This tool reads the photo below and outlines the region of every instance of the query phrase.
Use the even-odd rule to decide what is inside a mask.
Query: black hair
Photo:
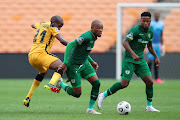
[[[62,24],[63,20],[60,16],[56,15],[57,16],[52,16],[50,20],[52,24],[52,20],[53,21],[61,22]]]
[[[91,27],[95,25],[95,23],[102,23],[102,22],[98,20],[94,20],[93,22],[92,20]]]
[[[147,12],[143,12],[141,15],[141,17],[146,16],[151,18],[151,13]]]

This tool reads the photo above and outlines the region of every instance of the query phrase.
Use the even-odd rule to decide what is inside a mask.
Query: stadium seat
[[[180,18],[180,9],[176,8],[174,9],[172,9],[169,15],[167,15],[164,21],[165,26],[163,35],[164,41],[166,48],[166,52],[180,52],[180,49],[177,47],[180,46],[180,44],[178,36],[180,36],[180,31],[179,33],[180,26],[179,28],[180,23],[178,18]]]
[[[5,0],[0,2],[0,20],[1,32],[0,30],[1,39],[6,40],[6,47],[1,47],[0,53],[26,53],[30,50],[32,43],[34,35],[36,31],[30,27],[32,23],[41,22],[41,21],[48,22],[51,16],[56,15],[60,15],[64,20],[64,25],[60,32],[63,36],[63,37],[69,41],[71,41],[75,39],[83,33],[90,29],[90,27],[92,20],[98,19],[102,21],[104,25],[104,30],[101,38],[98,39],[92,52],[107,52],[116,42],[116,4],[124,2],[123,0],[100,0],[102,1],[94,0],[89,1],[85,0],[66,0],[62,2],[58,0],[38,0],[40,1],[35,0],[31,0],[25,1],[21,0],[17,1],[9,0]],[[123,21],[124,21],[122,29],[122,34],[127,34],[130,28],[137,23],[139,15],[144,9],[130,8],[132,9],[123,9]],[[65,52],[65,47],[55,40],[54,46],[52,48],[51,52],[61,52],[61,53]],[[156,0],[126,0],[125,2],[130,3],[134,2],[145,3],[153,2]],[[3,46],[1,41],[0,45]],[[12,26],[9,28],[6,26]],[[173,14],[177,14],[176,12]]]

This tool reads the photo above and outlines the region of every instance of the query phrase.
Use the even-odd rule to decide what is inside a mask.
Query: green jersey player
[[[66,72],[68,79],[71,83],[72,87],[71,87],[67,85],[61,81],[59,85],[61,87],[65,90],[68,94],[73,96],[79,98],[81,94],[81,77],[88,80],[91,83],[92,87],[89,105],[87,110],[86,113],[97,114],[102,114],[98,112],[96,112],[93,108],[99,93],[100,82],[96,74],[95,70],[97,70],[99,66],[98,65],[95,61],[93,61],[91,57],[89,55],[94,46],[94,44],[97,39],[97,37],[101,37],[102,32],[103,30],[103,26],[102,22],[98,20],[94,20],[91,25],[91,30],[86,32],[80,36],[80,37],[73,41],[69,43],[68,44],[65,53],[64,58],[64,62],[60,68],[60,70],[63,70],[63,72],[67,66],[67,70]]]
[[[126,50],[123,58],[122,65],[122,69],[121,78],[122,76],[121,82],[118,82],[116,83],[106,91],[103,93],[101,93],[99,94],[97,104],[99,109],[103,108],[102,107],[102,104],[105,98],[113,94],[119,90],[127,87],[128,86],[133,74],[133,72],[143,80],[146,85],[146,89],[147,101],[146,111],[152,111],[161,112],[152,106],[153,90],[153,81],[151,76],[152,76],[148,66],[146,62],[143,58],[143,55],[144,49],[147,43],[148,51],[149,49],[150,53],[155,57],[155,62],[158,67],[160,63],[160,62],[158,57],[152,46],[152,43],[153,33],[149,26],[151,22],[151,14],[148,12],[143,12],[141,15],[141,24],[136,26],[132,28],[126,37],[126,39],[122,44]]]

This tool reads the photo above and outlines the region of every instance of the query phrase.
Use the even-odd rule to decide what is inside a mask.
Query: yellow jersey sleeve
[[[35,23],[34,27],[37,29],[39,27],[40,23]]]
[[[59,30],[55,25],[51,24],[50,27],[52,35],[54,36],[61,33],[60,32]]]
[[[44,23],[46,22],[41,22],[39,23],[35,23],[34,27],[37,29],[39,26],[40,25],[43,23]]]

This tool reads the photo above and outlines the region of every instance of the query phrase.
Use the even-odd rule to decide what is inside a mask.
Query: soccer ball
[[[124,101],[122,101],[118,103],[117,106],[117,112],[121,115],[128,115],[129,114],[131,110],[131,106],[128,102]]]

